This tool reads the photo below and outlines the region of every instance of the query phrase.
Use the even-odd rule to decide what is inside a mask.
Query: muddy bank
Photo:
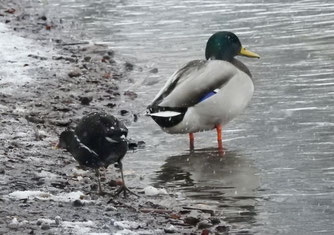
[[[112,48],[80,40],[80,33],[73,28],[73,35],[64,35],[61,30],[65,27],[71,27],[72,23],[40,13],[37,3],[20,3],[13,1],[6,1],[0,5],[0,22],[2,26],[2,36],[7,38],[7,47],[1,49],[4,55],[0,61],[2,69],[0,95],[1,124],[0,171],[0,234],[84,234],[95,233],[118,234],[210,233],[208,232],[225,233],[229,229],[223,222],[216,218],[214,211],[197,208],[179,207],[177,201],[177,194],[153,188],[136,188],[141,179],[130,169],[126,169],[126,179],[130,182],[129,186],[141,197],[117,198],[96,195],[96,178],[90,170],[78,169],[78,165],[69,153],[53,149],[59,133],[67,127],[74,126],[84,114],[94,111],[103,111],[113,114],[128,124],[137,120],[141,115],[134,110],[122,110],[122,102],[130,102],[138,95],[128,90],[120,90],[118,85],[120,81],[132,81],[131,71],[138,68],[133,64],[118,58]],[[119,171],[111,166],[103,172],[103,185],[106,190],[111,192],[116,189],[112,181],[119,178]],[[133,140],[136,144],[142,140]]]

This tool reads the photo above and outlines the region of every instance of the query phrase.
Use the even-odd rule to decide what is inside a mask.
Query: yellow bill
[[[242,47],[239,53],[239,55],[240,55],[252,58],[259,58],[261,57],[257,54],[251,51],[246,49],[247,48]]]

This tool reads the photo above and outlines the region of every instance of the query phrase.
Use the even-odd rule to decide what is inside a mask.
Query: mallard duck
[[[226,124],[244,110],[251,99],[254,91],[254,87],[251,74],[247,66],[233,57],[240,55],[253,58],[260,58],[259,55],[244,48],[239,39],[235,34],[231,32],[221,31],[214,34],[208,39],[205,52],[206,60],[194,60],[189,62],[183,66],[173,74],[148,107],[148,114],[165,132],[173,134],[180,133],[189,133],[190,143],[190,149],[194,147],[194,133],[213,129],[217,130],[218,147],[222,149],[222,126]]]
[[[77,125],[74,131],[72,130],[66,130],[61,133],[59,139],[58,148],[64,148],[71,153],[80,165],[95,169],[98,179],[99,193],[102,194],[104,193],[101,186],[99,168],[103,167],[107,168],[111,164],[117,163],[120,169],[123,182],[122,187],[116,192],[116,196],[123,191],[125,196],[127,191],[132,192],[125,186],[123,172],[122,160],[128,149],[128,144],[126,139],[128,131],[124,124],[113,116],[103,113],[94,112],[87,115],[82,118]]]

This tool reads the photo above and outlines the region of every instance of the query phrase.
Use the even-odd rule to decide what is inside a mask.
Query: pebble
[[[146,143],[143,141],[138,141],[137,146],[138,144],[138,148],[144,148]]]
[[[117,211],[117,207],[116,209],[114,206],[108,205],[110,206],[107,206],[105,210],[108,211]]]
[[[99,190],[98,189],[98,184],[93,183],[93,184],[90,185],[90,189],[93,191]]]
[[[42,16],[38,18],[45,21],[47,20],[47,17],[46,16]]]
[[[125,69],[128,71],[132,71],[134,69],[134,65],[132,63],[128,62],[126,62],[125,65]]]
[[[71,120],[61,120],[53,119],[49,119],[49,122],[54,125],[61,127],[65,127],[69,126],[69,125],[71,122]]]
[[[131,91],[126,91],[125,90],[124,95],[127,96],[132,100],[136,99],[138,96],[135,92]]]
[[[25,116],[25,119],[30,122],[34,123],[41,124],[45,123],[45,120],[43,118],[39,117],[36,116],[32,114],[29,114]]]
[[[199,222],[198,225],[198,229],[204,229],[208,228],[212,226],[212,223],[210,221],[206,220],[203,220]]]
[[[153,73],[155,74],[158,73],[158,69],[156,68],[154,68],[152,69],[148,72]]]
[[[93,97],[79,97],[79,99],[82,105],[89,105],[90,103],[93,99]]]
[[[114,51],[111,50],[107,52],[108,55],[112,57],[113,55],[114,57]]]
[[[53,109],[56,111],[64,112],[68,112],[72,110],[68,107],[61,105],[56,105],[52,107],[54,108]]]
[[[45,180],[43,179],[39,179],[37,183],[36,184],[40,186],[41,185],[45,184]]]
[[[194,226],[200,221],[198,218],[192,217],[187,217],[184,219],[184,223]]]
[[[110,180],[108,183],[109,186],[112,187],[116,187],[117,185],[117,184],[116,180]],[[129,149],[131,149],[130,146]]]
[[[68,75],[70,78],[77,77],[81,76],[81,73],[78,71],[72,71],[68,73]]]
[[[62,218],[60,216],[56,216],[55,219],[55,223],[57,226],[60,225],[61,221],[62,223]]]
[[[213,217],[215,218],[210,218],[211,223],[214,225],[216,225],[220,223],[221,222],[219,218]]]
[[[209,235],[210,233],[210,231],[206,229],[204,229],[201,234],[202,235]]]
[[[229,227],[225,225],[219,225],[221,226],[217,226],[216,229],[218,232],[225,232],[229,231]]]
[[[47,60],[47,58],[45,57],[40,56],[31,54],[29,54],[28,57],[35,59],[43,60]]]
[[[120,112],[121,116],[124,116],[128,114],[130,112],[126,110],[121,110]]]
[[[43,223],[41,227],[42,230],[49,230],[50,229],[50,225],[47,223]]]
[[[8,227],[12,229],[17,229],[19,227],[19,223],[16,217],[14,217],[11,222],[12,223],[8,224]]]
[[[137,114],[133,114],[133,121],[136,122],[138,121],[138,115]]]
[[[75,207],[80,207],[84,206],[84,203],[80,200],[79,199],[74,201],[73,201],[72,205]]]
[[[92,58],[90,56],[86,56],[85,58],[84,56],[84,61],[87,62],[91,61]]]
[[[112,58],[108,55],[104,55],[106,56],[103,56],[102,60],[105,61],[107,60],[108,61]]]
[[[113,108],[117,105],[114,103],[109,103],[105,105],[110,108]]]
[[[170,225],[168,225],[164,230],[165,233],[176,233],[177,231],[178,230],[174,227],[176,226]]]

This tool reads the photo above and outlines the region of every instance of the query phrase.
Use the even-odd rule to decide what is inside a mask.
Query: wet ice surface
[[[333,199],[334,180],[333,155],[333,124],[334,114],[332,106],[333,100],[333,40],[334,3],[330,1],[295,1],[290,3],[273,1],[259,2],[229,1],[222,3],[218,1],[203,2],[199,1],[166,1],[162,2],[144,1],[119,2],[78,0],[70,1],[49,0],[49,5],[44,5],[48,12],[55,5],[65,18],[78,20],[90,38],[108,44],[143,68],[143,73],[136,67],[132,74],[133,85],[124,84],[123,89],[137,92],[138,98],[132,103],[124,102],[123,106],[137,112],[144,112],[146,106],[177,67],[191,59],[203,58],[205,41],[213,32],[219,30],[231,30],[237,34],[244,45],[262,56],[260,60],[241,59],[249,66],[255,79],[255,94],[247,110],[224,128],[226,155],[222,159],[215,149],[215,133],[208,132],[196,134],[196,153],[190,154],[187,150],[187,136],[181,135],[172,136],[162,132],[151,119],[143,117],[129,127],[129,135],[146,141],[146,148],[137,152],[128,154],[124,161],[126,168],[143,177],[142,187],[149,183],[155,186],[164,187],[178,194],[180,203],[189,206],[214,209],[236,231],[246,231],[270,234],[275,233],[295,234],[334,233],[334,226],[332,222],[334,204]],[[158,68],[159,73],[146,73],[153,68]]]

